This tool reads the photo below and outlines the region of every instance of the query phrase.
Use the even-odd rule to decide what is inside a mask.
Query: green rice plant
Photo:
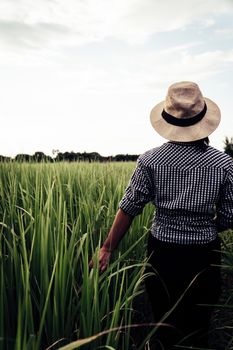
[[[233,349],[233,323],[232,319],[233,301],[233,230],[227,230],[221,234],[222,242],[222,291],[220,299],[218,305],[216,305],[216,311],[213,323],[212,331],[213,345],[220,349]]]
[[[136,328],[139,333],[143,325],[134,325],[134,303],[143,291],[144,271],[146,261],[146,239],[153,212],[153,206],[147,206],[141,215],[134,220],[131,228],[116,251],[108,269],[101,275],[98,269],[98,251],[110,228],[123,193],[136,163],[56,163],[52,164],[40,163],[35,164],[10,162],[12,163],[0,163],[0,337],[0,349],[9,350],[34,350],[56,349],[64,347],[70,348],[80,340],[83,349],[135,349],[132,329]],[[233,232],[223,234],[225,249],[223,266],[227,280],[231,281]],[[232,311],[232,284],[228,284],[226,297],[222,303],[222,309]],[[224,321],[224,330],[221,334],[227,335],[227,347],[232,346],[232,323]],[[139,348],[143,349],[145,341],[157,328],[153,325],[148,325],[142,333],[145,338]],[[94,269],[90,270],[87,264],[93,255],[95,263]],[[221,339],[222,345],[225,340]]]
[[[129,349],[132,343],[130,332],[123,330],[125,326],[130,326],[132,319],[132,303],[135,297],[143,291],[143,274],[145,263],[145,241],[153,210],[149,206],[142,215],[135,220],[129,232],[122,242],[107,271],[99,274],[97,257],[98,251],[111,225],[120,200],[135,164],[131,163],[88,164],[84,163],[29,164],[12,162],[0,165],[0,308],[0,349],[34,350],[47,349],[56,349],[75,340],[88,337],[108,329],[115,328],[116,330],[85,345],[86,349],[104,348]],[[95,255],[96,267],[90,272],[88,262]]]

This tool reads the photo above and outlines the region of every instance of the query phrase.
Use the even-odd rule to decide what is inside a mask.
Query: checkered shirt
[[[145,153],[138,158],[137,165],[119,206],[122,210],[133,217],[141,213],[146,203],[151,202],[155,205],[155,211],[151,229],[152,235],[162,241],[184,244],[202,244],[210,242],[217,237],[218,227],[225,228],[233,228],[233,160],[226,154],[210,146],[201,147],[197,142],[174,142],[170,141]]]

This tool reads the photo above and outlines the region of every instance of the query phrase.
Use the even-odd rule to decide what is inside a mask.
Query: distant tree
[[[135,155],[123,154],[119,154],[114,157],[113,158],[114,161],[136,161],[139,155]]]
[[[5,157],[7,156],[0,155],[0,162],[8,162],[12,160],[10,157]]]
[[[18,154],[14,159],[15,161],[22,162],[43,162],[41,161],[49,162],[53,162],[53,158],[47,155],[46,155],[42,152],[35,152],[35,154],[34,155],[24,154]]]
[[[76,161],[80,160],[79,153],[76,153],[72,151],[73,152],[67,152],[61,153],[63,152],[58,152],[55,159],[57,161],[67,161],[69,162]]]
[[[233,137],[230,138],[230,140],[227,136],[224,141],[224,152],[229,155],[233,158]]]
[[[92,153],[89,153],[90,160],[93,161],[100,161],[102,157],[99,153],[95,152],[90,152]]]
[[[36,153],[32,156],[32,160],[36,162],[53,162],[53,161],[52,157],[49,156],[44,154],[43,152],[34,152]]]
[[[128,161],[137,161],[137,160],[139,156],[140,155],[127,155],[128,157]]]
[[[40,162],[44,160],[45,160],[46,156],[43,152],[35,152],[34,156],[33,154],[33,159],[38,162]]]
[[[67,161],[71,161],[72,159],[71,154],[70,156],[70,152],[66,152],[64,153],[63,154],[63,159]]]
[[[83,152],[82,155],[83,159],[81,160],[85,161],[89,161],[90,162],[91,161],[89,153],[85,152]]]
[[[32,158],[32,156],[27,154],[17,154],[15,158],[16,161],[21,162],[29,162]]]
[[[123,154],[118,154],[114,157],[114,161],[125,161],[125,155]]]
[[[62,161],[63,159],[63,153],[62,152],[58,152],[55,158],[55,161]]]

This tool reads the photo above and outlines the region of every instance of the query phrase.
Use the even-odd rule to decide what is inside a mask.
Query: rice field
[[[76,349],[82,345],[82,349],[144,349],[147,337],[156,327],[144,326],[142,342],[136,346],[132,331],[134,327],[134,302],[143,293],[144,269],[146,262],[146,239],[153,213],[153,207],[149,205],[145,207],[143,214],[135,219],[130,230],[121,243],[107,271],[99,275],[98,266],[90,271],[88,264],[92,255],[97,262],[98,249],[105,238],[114,218],[119,203],[136,163],[43,163],[33,164],[12,162],[0,164],[0,321],[0,349],[9,350]],[[232,233],[225,237],[227,251],[225,263],[227,271],[232,271],[233,262],[232,245]],[[228,299],[223,301],[228,307],[233,305],[227,291]]]
[[[143,279],[143,269],[145,262],[145,235],[150,223],[152,208],[147,208],[144,214],[135,221],[132,228],[116,253],[109,270],[100,276],[97,268],[89,271],[88,262],[91,256],[96,254],[110,227],[125,187],[134,167],[133,163],[88,164],[84,163],[31,164],[9,163],[1,164],[0,187],[1,205],[0,244],[0,349],[45,349],[50,347],[56,349],[75,340],[88,337],[105,330],[131,324],[133,298],[140,293]],[[119,329],[100,338],[85,347],[87,349],[94,349],[99,346],[103,348],[128,349],[130,340],[130,333],[127,329],[123,331]]]

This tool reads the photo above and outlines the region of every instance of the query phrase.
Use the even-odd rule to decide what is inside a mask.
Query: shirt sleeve
[[[129,215],[134,216],[139,215],[143,210],[145,204],[153,200],[154,196],[153,183],[149,172],[146,166],[143,165],[140,157],[137,162],[137,165],[131,177],[131,179],[127,187],[124,195],[122,199],[119,204],[119,208],[120,208]]]
[[[220,196],[219,200],[217,204],[217,215],[216,222],[217,226],[223,229],[233,228],[233,160],[231,164],[231,165],[226,177]]]

